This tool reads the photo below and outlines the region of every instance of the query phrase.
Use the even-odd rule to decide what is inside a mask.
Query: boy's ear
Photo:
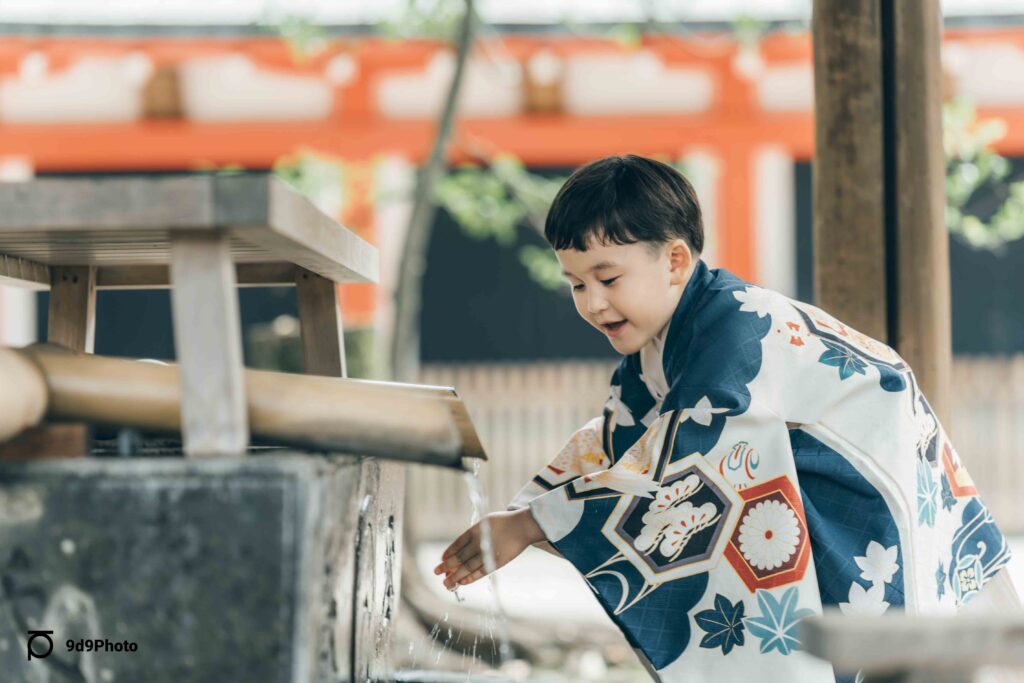
[[[693,260],[693,256],[688,246],[684,240],[680,239],[676,239],[667,246],[670,269],[670,273],[671,283],[675,285],[684,284],[688,281],[691,267]]]

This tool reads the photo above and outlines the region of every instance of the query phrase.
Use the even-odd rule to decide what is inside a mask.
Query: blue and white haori
[[[906,363],[889,347],[857,332],[817,308],[749,284],[723,270],[710,270],[699,261],[666,331],[641,352],[623,358],[612,378],[611,397],[603,415],[583,426],[556,457],[517,496],[510,507],[528,506],[551,543],[577,567],[615,623],[661,681],[833,681],[832,667],[802,652],[796,622],[831,605],[849,614],[879,615],[893,608],[915,613],[954,613],[1008,562],[1006,543]]]

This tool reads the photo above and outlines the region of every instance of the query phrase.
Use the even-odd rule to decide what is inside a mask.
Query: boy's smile
[[[683,239],[660,245],[644,242],[629,244],[603,244],[593,240],[585,251],[571,249],[557,250],[556,255],[571,286],[576,310],[585,320],[606,335],[613,347],[624,356],[635,353],[658,334],[669,322],[694,266],[695,261]]]

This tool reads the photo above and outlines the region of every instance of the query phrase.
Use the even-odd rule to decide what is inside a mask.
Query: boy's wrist
[[[523,538],[527,545],[532,545],[546,540],[546,536],[534,517],[529,506],[526,506],[515,513],[520,519],[520,528],[523,534]]]

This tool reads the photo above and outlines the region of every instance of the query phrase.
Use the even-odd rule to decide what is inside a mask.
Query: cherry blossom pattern
[[[730,408],[717,408],[712,405],[708,397],[704,395],[697,403],[694,407],[685,409],[681,411],[680,420],[680,424],[689,419],[703,426],[709,426],[711,423],[715,414],[728,412]]]
[[[743,620],[745,607],[743,601],[739,600],[734,604],[724,596],[717,593],[714,602],[714,608],[701,611],[693,616],[697,624],[706,634],[700,642],[700,647],[709,649],[720,648],[723,655],[728,655],[734,646],[743,646],[745,641]]]
[[[887,548],[872,539],[868,545],[863,556],[854,557],[854,561],[861,570],[860,579],[870,583],[868,589],[856,581],[851,582],[847,602],[838,603],[840,610],[846,615],[879,616],[887,610],[890,605],[885,599],[885,586],[892,582],[893,577],[899,569],[898,559],[898,546],[894,545]]]
[[[795,554],[800,538],[800,528],[794,511],[783,502],[777,499],[770,499],[758,503],[747,512],[740,525],[739,543],[740,551],[750,564],[762,570],[778,568]]]
[[[898,571],[899,567],[897,560],[898,554],[898,549],[896,545],[886,548],[872,539],[866,548],[865,555],[855,557],[854,561],[861,570],[861,578],[874,584],[886,584],[891,582],[894,574]]]
[[[733,296],[737,301],[741,302],[740,311],[754,313],[761,319],[772,312],[775,296],[771,291],[754,286],[749,286],[743,291],[737,291],[733,292]]]
[[[775,650],[786,656],[802,647],[797,635],[797,623],[802,619],[813,614],[813,610],[806,608],[796,608],[800,597],[796,586],[786,589],[779,600],[768,590],[757,590],[756,597],[761,613],[760,615],[744,618],[744,623],[749,632],[760,640],[760,652],[764,654]]]
[[[848,601],[839,603],[839,607],[843,614],[847,615],[868,616],[880,616],[889,608],[889,603],[884,600],[884,584],[873,584],[870,588],[866,589],[857,582],[852,582],[848,596]]]

